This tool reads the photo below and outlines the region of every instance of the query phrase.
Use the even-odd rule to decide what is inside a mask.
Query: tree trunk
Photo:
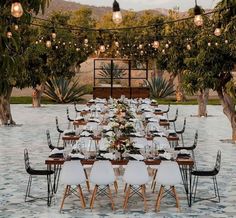
[[[9,87],[7,91],[4,93],[0,94],[0,120],[2,125],[15,125],[15,123],[12,118],[10,104],[10,99],[13,87]]]
[[[186,101],[186,95],[185,97],[182,81],[182,73],[180,72],[177,77],[178,79],[178,84],[176,90],[176,98],[177,102],[181,102]]]
[[[198,103],[198,116],[201,117],[207,117],[207,107],[209,95],[209,89],[203,89],[205,90],[200,90],[197,97]]]
[[[218,95],[220,99],[221,104],[223,107],[223,111],[225,115],[226,115],[229,120],[231,124],[232,132],[232,139],[235,143],[236,141],[236,115],[234,99],[228,94],[224,91],[224,90],[221,89],[217,90]]]
[[[44,83],[40,84],[42,85],[37,85],[36,89],[35,87],[33,92],[32,95],[32,106],[35,107],[41,107],[41,99],[44,89]]]

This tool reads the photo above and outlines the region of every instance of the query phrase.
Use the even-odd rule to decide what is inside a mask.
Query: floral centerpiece
[[[126,151],[130,151],[134,149],[134,143],[127,139],[122,139],[116,136],[111,140],[111,142],[109,148],[110,149],[116,150],[120,152],[121,154],[125,152]]]

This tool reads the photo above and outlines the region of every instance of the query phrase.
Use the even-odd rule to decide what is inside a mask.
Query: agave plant
[[[44,94],[49,98],[54,101],[58,103],[66,103],[73,102],[81,100],[81,95],[82,97],[85,93],[86,95],[86,87],[84,86],[79,86],[79,79],[76,80],[68,79],[64,77],[60,77],[58,78],[52,77],[47,83],[46,81],[45,87]]]
[[[175,92],[174,87],[175,86],[171,84],[166,80],[160,77],[154,76],[156,77],[152,77],[151,80],[145,80],[144,82],[146,86],[150,88],[150,93],[151,97],[156,98],[164,98],[174,93]]]
[[[113,76],[113,79],[118,79],[122,78],[125,74],[125,70],[121,69],[119,69],[119,65],[115,64],[113,64],[113,70],[112,67],[111,63],[107,63],[109,64],[104,64],[101,66],[101,70],[99,72],[99,76],[103,77],[100,80],[105,83],[110,83],[111,76]],[[118,82],[117,80],[114,82]]]

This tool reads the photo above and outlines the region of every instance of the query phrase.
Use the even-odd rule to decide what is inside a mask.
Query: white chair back
[[[162,161],[158,169],[156,180],[158,183],[165,186],[165,185],[174,186],[181,183],[182,181],[182,179],[179,167],[177,163],[178,162],[170,161]]]
[[[90,181],[95,184],[100,185],[106,185],[114,183],[115,179],[115,176],[113,168],[111,162],[107,160],[100,160],[95,162],[94,161],[90,175]]]
[[[63,165],[61,173],[60,181],[64,184],[69,185],[77,185],[82,183],[86,181],[86,179],[83,167],[80,161],[74,160],[70,161],[66,161]]]
[[[149,177],[146,164],[144,162],[138,161],[129,161],[124,173],[123,179],[125,182],[126,183],[132,185],[142,185],[146,184],[149,180]]]

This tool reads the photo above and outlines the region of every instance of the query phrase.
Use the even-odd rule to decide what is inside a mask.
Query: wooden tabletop
[[[65,161],[65,159],[63,158],[49,158],[45,160],[45,164],[48,165],[63,165],[63,164]],[[194,162],[192,158],[185,159],[183,158],[177,158],[176,160],[179,165],[184,165],[193,166],[194,164]],[[160,159],[147,159],[149,160],[144,160],[145,164],[148,165],[158,165],[162,162],[161,161]],[[121,159],[123,160],[111,160],[111,163],[114,165],[128,165],[126,164],[130,161],[126,159]],[[84,165],[91,165],[97,160],[95,159],[82,159],[81,162]]]

